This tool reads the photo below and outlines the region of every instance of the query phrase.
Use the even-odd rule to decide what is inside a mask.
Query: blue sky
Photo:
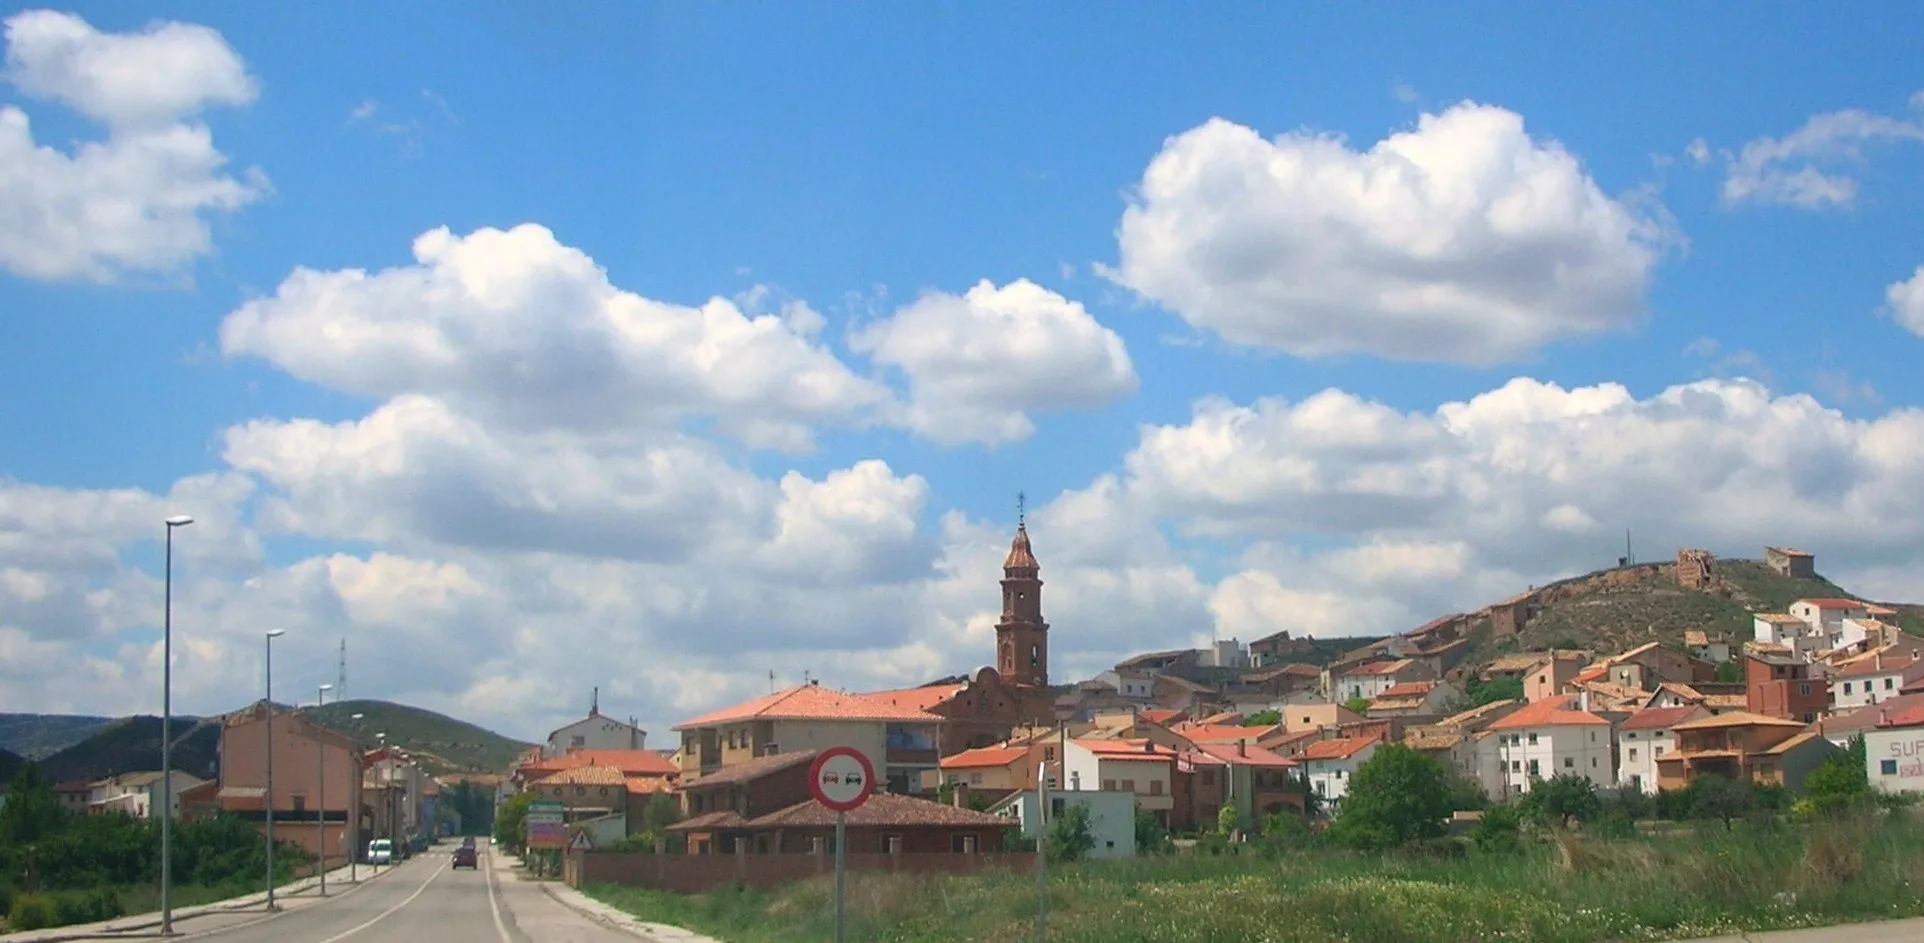
[[[223,349],[221,326],[247,300],[272,295],[297,266],[323,272],[408,266],[417,235],[538,224],[595,261],[619,290],[682,306],[765,288],[823,315],[819,342],[852,370],[906,396],[904,376],[850,346],[849,334],[922,296],[1028,279],[1080,306],[1125,345],[1133,381],[1080,408],[1026,408],[1034,433],[1005,441],[946,442],[901,423],[820,423],[808,453],[710,436],[729,464],[772,482],[791,469],[815,481],[866,458],[927,482],[909,514],[931,562],[971,543],[945,521],[1005,534],[1018,488],[1039,508],[1112,474],[1137,498],[1106,513],[1146,523],[1164,549],[1124,562],[1037,529],[1045,568],[1052,540],[1088,566],[1180,568],[1194,597],[1127,606],[1089,589],[1055,617],[1103,625],[1120,605],[1169,615],[1120,634],[1129,645],[1229,631],[1230,611],[1290,612],[1319,599],[1303,630],[1393,631],[1434,605],[1474,605],[1485,586],[1587,567],[1636,509],[1580,508],[1593,525],[1582,546],[1519,562],[1396,504],[1337,517],[1287,513],[1261,530],[1228,497],[1157,493],[1127,463],[1145,425],[1186,428],[1197,399],[1299,401],[1329,388],[1418,417],[1526,377],[1571,388],[1619,382],[1638,403],[1702,378],[1755,378],[1776,398],[1809,393],[1831,438],[1917,407],[1924,388],[1908,376],[1922,343],[1890,309],[1887,292],[1923,264],[1917,50],[1924,29],[1903,5],[1872,5],[1845,19],[1790,4],[1569,9],[1517,4],[1311,8],[1245,5],[763,4],[721,8],[665,4],[492,5],[482,12],[452,4],[281,6],[178,3],[166,17],[215,29],[255,82],[252,98],[171,117],[207,127],[232,176],[254,167],[272,183],[232,210],[202,209],[210,244],[173,264],[120,266],[110,277],[0,270],[0,479],[77,494],[121,487],[164,496],[185,477],[228,472],[256,483],[233,507],[235,558],[222,564],[224,587],[291,572],[338,549],[364,561],[381,552],[552,584],[482,541],[405,539],[386,529],[262,520],[259,505],[293,486],[227,460],[225,430],[256,419],[351,423],[377,410],[399,386],[316,382],[271,353]],[[1606,331],[1557,332],[1479,364],[1367,351],[1304,357],[1287,345],[1235,342],[1120,274],[1122,215],[1166,142],[1217,117],[1272,140],[1296,131],[1338,135],[1354,153],[1468,101],[1518,116],[1536,146],[1560,145],[1600,196],[1654,229],[1635,240],[1653,254]],[[1894,508],[1860,485],[1891,474],[1913,426],[1894,424],[1871,446],[1785,464],[1776,473],[1813,506],[1765,522],[1676,528],[1652,539],[1748,548],[1753,529],[1822,545],[1822,513],[1887,516]],[[1229,605],[1225,586],[1292,553],[1310,558],[1383,542],[1465,544],[1465,563],[1421,589],[1314,582],[1271,604]],[[871,647],[825,648],[819,659],[846,659],[850,684],[903,682],[923,667],[968,668],[994,588],[981,585],[976,603]],[[384,692],[458,709],[505,704],[509,724],[575,679],[476,664]],[[134,671],[152,624],[129,617],[15,629],[48,658],[79,650]],[[1775,169],[1850,181],[1849,198],[1725,198],[1746,146],[1762,141]],[[29,118],[35,142],[64,152],[108,133],[69,102],[14,81],[0,99]],[[635,682],[633,710],[659,720],[741,690],[743,673],[694,653],[715,679],[708,694]],[[152,543],[106,534],[105,570],[61,573],[75,593],[114,588],[152,564]],[[1877,589],[1902,588],[1920,562],[1913,549],[1836,548]],[[62,6],[102,33],[140,33],[151,19],[122,3]],[[1740,509],[1766,491],[1767,474],[1735,461],[1724,498]],[[589,609],[649,640],[636,651],[670,661],[649,615]],[[324,606],[312,634],[334,638],[379,630]],[[1527,251],[1508,263],[1494,254],[1435,263],[1466,268],[1547,265]],[[562,535],[542,547],[589,566],[601,552]],[[1,188],[0,225],[26,226],[21,191]],[[1239,470],[1305,459],[1271,451],[1220,459]],[[37,689],[0,679],[0,702],[30,709]],[[1668,458],[1623,458],[1634,467],[1678,458],[1688,435],[1651,445]],[[882,589],[934,610],[926,585]],[[1626,443],[1643,422],[1588,433]],[[1098,668],[1112,646],[1088,642],[1089,665]],[[1234,231],[1191,246],[1229,251]],[[1795,139],[1813,118],[1848,116]],[[209,705],[238,693],[209,682]]]

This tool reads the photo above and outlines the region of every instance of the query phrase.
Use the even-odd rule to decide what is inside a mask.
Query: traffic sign
[[[576,832],[574,836],[570,841],[568,847],[572,851],[593,851],[595,842],[586,830]]]
[[[837,746],[822,750],[810,767],[810,787],[814,798],[822,805],[834,811],[844,813],[861,807],[875,791],[875,776],[873,766],[865,754],[853,747]]]

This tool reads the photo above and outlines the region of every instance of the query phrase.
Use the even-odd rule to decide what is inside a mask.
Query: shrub
[[[1382,746],[1356,770],[1333,827],[1333,836],[1346,845],[1365,850],[1393,847],[1414,840],[1441,836],[1452,810],[1446,780],[1447,772],[1435,758],[1398,743]]]
[[[7,926],[10,932],[42,929],[58,925],[55,907],[52,901],[39,894],[22,894],[15,898],[8,914]]]
[[[1135,841],[1138,855],[1164,854],[1173,849],[1169,830],[1155,814],[1147,809],[1136,808],[1134,822]]]
[[[1479,850],[1489,853],[1510,853],[1520,850],[1523,813],[1517,806],[1509,804],[1499,804],[1490,807],[1484,811],[1482,819],[1473,833],[1473,840]]]

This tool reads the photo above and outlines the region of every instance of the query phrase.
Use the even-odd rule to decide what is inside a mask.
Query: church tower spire
[[[1019,493],[1017,498],[1018,526],[1003,567],[1005,576],[1001,581],[1003,600],[1002,616],[996,627],[998,673],[1010,683],[1040,687],[1048,685],[1048,625],[1042,616],[1039,568],[1026,527],[1026,496]]]

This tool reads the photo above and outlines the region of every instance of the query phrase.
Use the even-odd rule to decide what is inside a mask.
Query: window
[[[1631,748],[1628,752],[1628,760],[1635,762],[1638,758],[1638,748]]]
[[[1054,798],[1051,803],[1050,817],[1054,818],[1062,816],[1065,812],[1066,806],[1065,800],[1061,798]]]
[[[1149,789],[1149,794],[1153,796],[1161,795],[1163,791],[1163,783],[1159,780],[1153,780],[1148,783]]]
[[[1527,737],[1528,743],[1535,746],[1538,742],[1538,734],[1534,732],[1530,732]]]
[[[1637,734],[1634,732],[1630,732],[1626,734],[1626,739],[1631,740],[1637,739]]]
[[[585,735],[575,735],[571,737],[570,744],[571,747],[579,748],[585,746]]]
[[[1032,645],[1030,653],[1030,663],[1032,667],[1039,665],[1039,646]]]
[[[1890,678],[1885,678],[1883,681],[1883,688],[1886,690],[1891,690],[1894,686],[1894,679]]]
[[[1843,686],[1843,693],[1848,695],[1853,693],[1853,683],[1846,681]]]
[[[580,785],[574,787],[574,794],[577,796],[585,796],[586,792],[585,786],[578,786]]]
[[[1117,788],[1116,780],[1112,779],[1104,779],[1102,782],[1102,787],[1103,791],[1115,791]]]
[[[1564,769],[1570,769],[1574,768],[1574,757],[1565,757],[1563,763]]]
[[[1521,761],[1515,760],[1511,760],[1511,772],[1521,772]]]
[[[1597,758],[1593,757],[1592,756],[1590,766],[1594,769],[1598,767]]]
[[[969,784],[974,785],[979,785],[982,781],[982,774],[979,772],[973,772],[969,774]]]
[[[599,787],[599,796],[605,798],[608,794],[608,787]]]
[[[1811,692],[1809,683],[1800,683],[1799,688],[1799,692],[1800,696],[1809,696]]]
[[[896,835],[885,835],[883,841],[883,853],[891,855],[898,855],[902,853],[903,849],[903,836],[898,834]]]
[[[1653,749],[1652,753],[1653,759],[1660,757],[1664,754],[1665,748],[1661,746],[1658,746]]]
[[[1540,775],[1539,760],[1532,759],[1528,761],[1528,767],[1529,773],[1532,777],[1536,777]]]
[[[293,811],[297,814],[304,812],[305,806],[305,796],[298,794],[292,797],[293,807]]]
[[[1592,743],[1596,742],[1596,738],[1597,736],[1595,731],[1591,731],[1589,737],[1589,738]]]
[[[1880,774],[1889,776],[1897,774],[1897,760],[1893,758],[1884,758],[1880,760]]]
[[[951,834],[951,849],[953,853],[964,854],[976,854],[977,844],[975,835],[961,834]]]
[[[1121,791],[1133,793],[1136,789],[1135,780],[1122,780],[1120,784]]]
[[[1052,762],[1056,759],[1055,754],[1055,748],[1052,746],[1045,746],[1044,751],[1044,762]]]

